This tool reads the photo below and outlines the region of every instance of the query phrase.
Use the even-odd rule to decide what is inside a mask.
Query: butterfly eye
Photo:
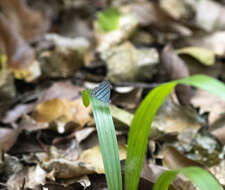
[[[98,86],[92,90],[92,96],[103,102],[108,103],[110,102],[110,90],[111,92],[110,88],[111,86],[109,82],[110,81],[104,81],[100,83],[99,86]]]

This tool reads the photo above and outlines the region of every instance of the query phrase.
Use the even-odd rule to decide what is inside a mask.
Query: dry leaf
[[[48,100],[43,103],[38,105],[35,111],[32,113],[32,117],[38,122],[43,123],[48,123],[56,121],[56,122],[60,122],[65,124],[69,122],[73,122],[77,124],[82,127],[83,126],[88,122],[92,119],[91,118],[89,114],[90,110],[85,108],[82,102],[82,99],[80,98],[76,100],[72,101],[67,100],[63,99],[56,99],[58,98],[54,99]]]
[[[90,149],[85,150],[80,156],[79,159],[82,162],[87,163],[85,164],[90,165],[95,168],[95,171],[100,174],[103,174],[104,172],[104,168],[101,154],[99,146],[95,146]],[[120,144],[119,145],[119,154],[120,160],[126,159],[126,149],[127,149],[126,145]]]
[[[31,189],[35,189],[40,185],[44,185],[45,181],[46,173],[38,164],[36,167],[26,167],[20,171],[21,172],[16,173],[10,177],[6,184],[7,184],[8,188],[6,189],[11,190],[21,190],[22,186],[25,190],[27,188]]]
[[[20,132],[20,129],[19,128],[15,129],[0,128],[0,148],[4,150],[4,151],[8,151],[15,143]]]
[[[50,177],[50,175],[52,179],[59,178],[63,179],[74,178],[78,178],[85,175],[89,174],[94,173],[94,169],[91,165],[85,164],[85,163],[78,160],[79,161],[71,161],[61,158],[57,159],[52,159],[48,161],[43,161],[41,165],[41,167],[45,169],[48,173],[49,172],[48,176]]]
[[[189,70],[184,61],[178,56],[176,54],[171,45],[170,44],[166,46],[165,47],[161,55],[161,59],[162,69],[160,74],[164,81],[171,80],[175,80],[189,76]],[[190,103],[190,99],[192,94],[191,88],[192,87],[183,85],[179,85],[175,87],[176,94],[178,98],[180,103],[183,105],[187,105]]]
[[[211,50],[203,48],[197,47],[187,47],[180,49],[176,50],[177,54],[179,55],[186,54],[184,55],[189,55],[196,59],[201,63],[207,66],[210,66],[214,64],[215,62],[215,53]]]
[[[219,164],[210,168],[209,169],[211,173],[212,171],[212,173],[218,180],[222,185],[225,185],[225,160],[222,160]]]
[[[163,165],[172,170],[177,170],[181,168],[186,167],[195,166],[202,167],[202,165],[196,162],[185,157],[185,155],[184,155],[178,151],[174,147],[170,146],[166,146],[162,151],[163,157]]]

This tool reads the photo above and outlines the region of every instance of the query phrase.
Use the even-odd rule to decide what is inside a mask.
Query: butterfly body
[[[109,82],[109,81],[104,80],[104,81],[99,84],[99,86],[95,87],[92,91],[92,96],[101,101],[105,103],[110,103],[111,86]]]

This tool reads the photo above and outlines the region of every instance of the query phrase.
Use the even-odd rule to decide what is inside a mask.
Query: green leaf
[[[179,172],[180,171],[166,171],[162,173],[158,178],[153,187],[153,190],[167,190],[169,186],[176,177]]]
[[[178,55],[179,54],[186,54],[191,56],[196,59],[201,63],[207,66],[210,66],[214,64],[215,62],[215,53],[212,51],[208,49],[197,47],[187,47],[185,48],[179,49],[176,51]]]
[[[189,168],[184,168],[180,169],[180,172],[192,181],[193,184],[200,188],[200,190],[222,190],[223,188],[221,186],[214,177],[205,170],[201,168],[195,167],[187,167]]]
[[[89,98],[90,94],[91,96],[91,91],[89,90],[83,90],[82,93],[82,100],[85,107],[88,107],[90,103]]]
[[[101,153],[102,155],[106,177],[107,184],[109,190],[122,190],[122,180],[120,163],[119,156],[118,147],[115,130],[111,114],[110,113],[109,104],[102,102],[98,100],[94,97],[90,95],[89,96],[96,124]]]
[[[176,84],[176,81],[171,83],[163,84],[157,88],[153,89],[142,102],[135,114],[130,129],[128,139],[128,148],[126,164],[125,173],[125,182],[127,190],[136,190],[138,186],[139,179],[145,155],[151,124],[155,114],[162,103],[169,94]]]
[[[196,87],[207,91],[219,97],[224,100],[225,100],[225,87],[224,83],[221,82],[211,77],[209,77],[205,75],[196,75],[176,81],[181,84],[191,85]]]
[[[169,186],[179,173],[181,173],[191,180],[192,183],[201,190],[222,190],[222,188],[214,177],[205,170],[201,168],[195,167],[186,167],[188,168],[183,168],[179,170],[175,171],[167,171],[161,174],[157,180],[154,185],[153,190],[167,190]]]
[[[125,173],[125,181],[127,190],[136,190],[138,186],[140,174],[145,156],[146,149],[152,121],[158,109],[163,102],[176,85],[177,84],[183,84],[192,85],[199,88],[209,91],[213,94],[218,96],[225,100],[225,85],[221,82],[217,80],[207,76],[201,75],[192,76],[187,78],[163,84],[156,88],[151,91],[142,102],[136,112],[132,121],[128,138],[128,148],[126,164]]]
[[[109,32],[118,28],[119,21],[120,15],[119,10],[115,8],[111,8],[109,9],[108,9],[104,11],[98,13],[98,18],[97,22],[100,26],[103,31],[105,32]]]

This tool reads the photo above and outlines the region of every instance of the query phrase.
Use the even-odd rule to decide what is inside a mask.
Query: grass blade
[[[151,125],[153,118],[161,104],[172,90],[176,84],[175,82],[171,83],[168,83],[160,86],[152,91],[144,100],[141,104],[134,116],[134,118],[132,121],[129,133],[128,142],[128,148],[126,164],[125,173],[125,182],[127,190],[136,190],[138,186],[139,179],[143,163],[147,146],[148,138]],[[164,93],[159,93],[162,92]]]
[[[140,175],[144,159],[148,141],[148,137],[150,132],[151,124],[156,113],[158,109],[165,99],[174,88],[178,84],[185,84],[194,86],[208,91],[213,94],[218,96],[225,100],[225,85],[221,82],[217,80],[207,76],[201,75],[196,75],[187,78],[167,83],[160,86],[151,91],[146,97],[141,104],[137,110],[132,121],[129,134],[128,141],[128,148],[125,172],[125,178],[126,190],[136,190],[138,186],[139,180]]]
[[[200,190],[222,190],[223,188],[219,184],[215,178],[205,170],[201,168],[195,167],[189,167],[187,168],[183,168],[179,171],[193,182],[192,183],[198,187],[199,187]]]
[[[225,85],[221,82],[211,77],[209,77],[205,75],[196,75],[176,81],[181,84],[191,85],[196,87],[207,91],[225,100]]]
[[[167,190],[169,186],[176,177],[179,172],[180,171],[166,171],[162,173],[158,178],[156,182],[153,187],[153,190]]]
[[[111,190],[122,190],[122,180],[120,162],[119,158],[118,147],[115,130],[111,114],[110,113],[109,105],[96,99],[96,98],[90,95],[89,96],[96,124],[99,142],[104,165],[104,168],[106,176],[106,180],[108,185],[108,189]]]
[[[201,190],[222,190],[222,188],[219,184],[216,179],[205,170],[201,168],[195,167],[190,167],[186,168],[183,168],[177,171],[167,171],[160,175],[155,184],[154,185],[153,190],[167,190],[169,186],[175,178],[176,178],[177,174],[181,173],[191,180],[193,184]]]

